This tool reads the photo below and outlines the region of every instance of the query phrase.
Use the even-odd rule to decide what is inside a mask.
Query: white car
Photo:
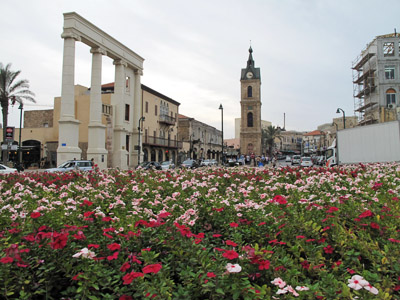
[[[92,161],[88,160],[70,160],[65,162],[56,168],[47,169],[46,171],[50,173],[57,172],[66,172],[74,170],[87,171],[92,171],[94,167]]]
[[[12,173],[17,172],[17,169],[13,168],[10,168],[4,165],[0,164],[0,174],[8,174]]]
[[[299,155],[294,155],[293,154],[291,163],[292,165],[299,164],[300,164],[301,160],[301,156]]]
[[[214,159],[205,159],[207,160],[203,160],[200,165],[201,166],[217,166],[218,164],[216,160]]]
[[[171,161],[165,161],[161,163],[161,168],[162,170],[175,169],[175,164]]]
[[[312,167],[313,165],[312,161],[310,157],[302,157],[301,159],[300,166],[305,167]]]
[[[286,156],[286,160],[284,161],[288,162],[291,162],[292,160],[291,156],[287,155],[289,156]]]

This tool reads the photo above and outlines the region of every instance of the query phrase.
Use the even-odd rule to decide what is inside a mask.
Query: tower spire
[[[247,67],[251,66],[254,67],[254,61],[252,55],[253,50],[252,49],[251,45],[250,44],[249,53],[249,58],[247,62]]]

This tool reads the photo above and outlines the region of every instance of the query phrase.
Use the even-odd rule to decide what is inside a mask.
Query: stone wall
[[[32,111],[24,111],[24,128],[36,128],[53,127],[53,110],[36,110]]]

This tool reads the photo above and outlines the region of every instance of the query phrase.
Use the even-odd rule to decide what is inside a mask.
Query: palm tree
[[[8,110],[10,101],[13,105],[16,101],[22,105],[27,100],[35,103],[36,102],[34,98],[35,94],[29,90],[29,81],[24,79],[16,81],[16,79],[21,72],[22,71],[11,71],[11,64],[8,64],[4,67],[2,63],[0,63],[0,102],[2,110],[3,124],[3,143],[5,140],[6,134],[6,130],[8,123]],[[7,158],[3,155],[3,161]]]
[[[279,137],[280,132],[280,128],[279,127],[277,128],[274,126],[270,125],[265,129],[262,130],[262,138],[264,142],[267,147],[269,155],[272,155],[272,149],[274,144],[275,138]]]

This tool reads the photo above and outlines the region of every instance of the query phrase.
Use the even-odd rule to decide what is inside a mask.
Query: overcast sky
[[[335,112],[339,106],[350,116],[354,114],[352,74],[352,63],[366,46],[376,36],[400,31],[400,0],[263,0],[205,0],[199,1],[177,0],[97,0],[89,1],[35,0],[11,1],[1,0],[0,35],[1,39],[0,60],[3,64],[12,63],[12,69],[22,71],[19,78],[29,80],[31,89],[36,94],[37,106],[26,105],[26,109],[41,109],[52,108],[54,97],[61,95],[63,13],[74,11],[144,58],[144,73],[141,83],[181,103],[180,113],[221,129],[221,111],[217,109],[222,102],[224,109],[224,138],[234,138],[234,119],[240,117],[240,72],[246,65],[250,40],[256,67],[261,68],[262,92],[262,119],[271,121],[274,126],[284,126],[284,112],[286,116],[286,130],[310,131],[340,115]],[[89,47],[82,43],[76,42],[76,56],[75,83],[90,87],[91,58]],[[103,57],[102,83],[114,82],[114,69],[111,58]],[[19,109],[10,107],[10,126],[19,126]]]

